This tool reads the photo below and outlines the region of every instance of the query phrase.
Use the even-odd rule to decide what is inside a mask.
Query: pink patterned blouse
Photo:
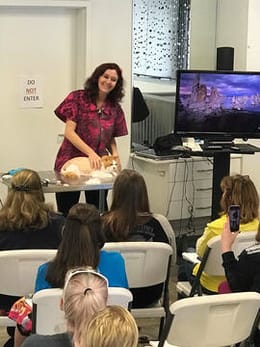
[[[109,101],[106,102],[101,110],[97,109],[96,105],[91,102],[84,90],[78,90],[70,93],[56,109],[54,112],[63,122],[70,120],[76,123],[76,132],[82,140],[96,152],[99,156],[107,154],[107,150],[110,146],[111,141],[115,137],[123,136],[128,134],[124,113],[120,105],[118,104],[113,104]],[[86,155],[73,146],[65,137],[58,152],[55,163],[55,170],[59,171],[65,162],[75,157]]]

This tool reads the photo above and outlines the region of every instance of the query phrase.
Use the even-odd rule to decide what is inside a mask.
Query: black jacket
[[[239,255],[238,260],[235,257],[233,251],[227,252],[222,254],[223,266],[225,270],[225,274],[232,292],[253,291],[260,292],[260,243],[256,243],[255,245],[251,246],[246,249]]]

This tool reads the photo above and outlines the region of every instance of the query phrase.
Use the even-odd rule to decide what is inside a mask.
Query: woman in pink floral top
[[[77,90],[70,93],[56,109],[55,113],[62,121],[66,123],[65,127],[64,140],[58,152],[55,163],[55,170],[59,171],[65,162],[75,157],[84,156],[89,157],[92,168],[98,170],[101,166],[101,156],[110,153],[118,158],[118,167],[121,168],[115,137],[127,135],[127,128],[124,113],[119,103],[124,95],[122,72],[118,65],[114,63],[106,63],[97,67],[92,74],[86,81],[83,90]],[[78,202],[79,198],[80,192],[66,192],[64,193],[56,193],[57,206],[59,211],[66,215],[71,206]],[[99,191],[89,191],[85,193],[87,202],[98,206]]]

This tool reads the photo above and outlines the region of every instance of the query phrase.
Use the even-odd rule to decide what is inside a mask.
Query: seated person
[[[219,218],[207,224],[203,234],[197,241],[196,246],[196,251],[199,256],[202,257],[205,251],[208,241],[215,236],[220,235],[224,228],[227,218],[228,209],[230,205],[240,205],[240,226],[239,231],[244,232],[257,230],[259,222],[258,216],[259,210],[259,199],[257,191],[253,182],[248,176],[235,175],[233,176],[227,176],[222,179],[221,184],[221,188],[223,193],[220,202],[222,210]],[[211,276],[204,272],[203,271],[200,281],[204,293],[209,294],[214,294],[218,293],[218,285],[226,278],[221,276]],[[196,264],[193,270],[193,275],[196,275],[200,264]]]
[[[99,212],[95,206],[84,203],[79,203],[70,208],[62,233],[62,240],[58,248],[55,258],[51,261],[43,264],[39,267],[36,278],[35,292],[43,289],[52,288],[63,288],[66,274],[68,270],[77,267],[84,267],[88,266],[96,270],[105,276],[108,280],[110,287],[123,287],[128,288],[128,283],[125,268],[124,258],[118,252],[108,252],[100,249],[104,246],[104,236],[101,227],[101,221]],[[18,326],[20,333],[27,337],[30,331],[23,332]],[[17,337],[16,340],[21,340],[17,331],[16,333]]]
[[[116,178],[113,186],[112,195],[112,201],[110,210],[102,215],[102,222],[103,228],[107,242],[138,241],[147,241],[164,242],[169,244],[173,241],[175,245],[175,237],[172,229],[172,235],[168,236],[157,219],[154,218],[150,209],[147,188],[144,179],[136,170],[124,169]],[[160,284],[151,287],[131,289],[133,296],[133,307],[142,307],[153,304],[160,298],[162,291],[162,285]]]
[[[221,282],[218,289],[219,293],[240,292],[245,292],[249,291],[260,292],[260,224],[258,225],[258,229],[256,235],[256,243],[242,251],[237,260],[232,250],[232,246],[239,232],[230,232],[229,222],[227,221],[224,226],[224,229],[221,235],[222,256],[223,262],[223,266],[225,270],[225,274],[227,281]],[[254,339],[255,346],[260,346],[260,332],[257,328]]]
[[[242,251],[237,260],[232,250],[232,246],[239,232],[231,232],[228,221],[224,224],[224,229],[221,235],[222,254],[223,264],[227,281],[228,287],[226,287],[226,292],[242,292],[249,291],[260,292],[260,227],[260,223],[258,226],[258,230],[256,234],[256,243]],[[222,282],[223,284],[227,282]]]
[[[27,169],[23,169],[12,176],[10,188],[5,202],[0,211],[0,250],[35,249],[55,249],[59,246],[61,239],[61,230],[65,220],[63,216],[54,212],[51,206],[45,203],[45,201],[40,178],[37,172]],[[0,314],[5,315],[10,309],[13,303],[20,298],[0,294]],[[8,344],[11,345],[10,339]]]
[[[62,235],[62,240],[58,249],[56,257],[50,262],[41,265],[38,270],[36,281],[35,291],[51,287],[64,288],[64,283],[65,275],[68,270],[75,267],[85,266],[89,266],[96,270],[105,276],[108,280],[110,287],[123,287],[128,288],[128,283],[126,275],[124,260],[120,253],[101,250],[105,242],[104,234],[101,228],[101,220],[100,215],[97,209],[94,205],[83,203],[79,203],[70,208],[64,227]]]
[[[108,294],[107,280],[100,274],[90,269],[77,268],[67,272],[63,293],[63,297],[61,300],[61,307],[64,311],[67,324],[67,331],[68,332],[54,335],[39,335],[35,334],[28,337],[22,345],[24,347],[47,347],[51,346],[60,347],[78,347],[82,346],[82,340],[84,336],[85,326],[87,325],[94,313],[102,310],[106,307]]]
[[[138,329],[135,321],[133,317],[130,312],[126,309],[120,306],[113,305],[107,307],[104,309],[95,313],[92,317],[83,335],[82,344],[80,347],[138,347]]]

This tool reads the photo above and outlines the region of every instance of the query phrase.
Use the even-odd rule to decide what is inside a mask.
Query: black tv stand
[[[255,152],[260,152],[260,148],[256,146],[250,144],[244,143],[235,143],[233,137],[226,136],[222,137],[216,136],[204,139],[204,144],[201,144],[202,153],[196,152],[191,154],[196,156],[201,155],[205,157],[213,157],[213,170],[212,191],[211,214],[211,221],[219,217],[219,213],[221,210],[220,205],[220,201],[222,194],[220,186],[221,181],[224,176],[228,176],[230,173],[230,158],[231,154],[255,154]]]
[[[230,146],[225,145],[219,149],[210,149],[210,147],[206,147],[204,148],[201,146],[203,150],[203,156],[213,157],[213,171],[212,194],[211,219],[213,220],[219,217],[220,207],[220,201],[222,194],[222,190],[221,192],[220,185],[221,181],[224,176],[228,176],[230,173],[230,157],[231,153],[248,154],[253,154],[256,152],[260,152],[260,148],[254,146],[250,149],[243,148],[243,146],[234,144]]]
[[[212,220],[213,220],[219,217],[220,206],[220,202],[222,194],[220,186],[221,181],[224,176],[228,176],[230,173],[230,153],[235,151],[234,138],[231,136],[215,136],[204,140],[204,145],[201,146],[204,152],[212,152],[213,158],[213,171],[212,194],[212,205],[211,216]]]
[[[220,207],[220,202],[222,194],[222,192],[220,188],[220,184],[222,179],[224,176],[228,176],[230,173],[230,152],[222,151],[214,151],[213,156],[213,172],[212,193],[212,207],[211,216],[212,220],[213,220],[219,217]]]

